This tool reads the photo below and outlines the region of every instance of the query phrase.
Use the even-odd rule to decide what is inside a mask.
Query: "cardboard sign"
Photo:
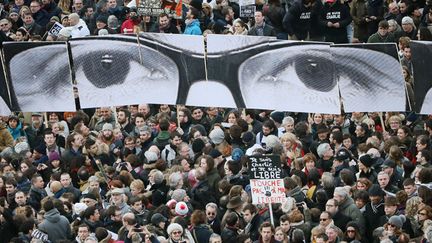
[[[176,19],[181,19],[182,17],[182,0],[161,0],[163,1],[157,0],[140,0],[139,3],[138,7],[138,11],[139,15],[146,16],[151,16],[158,17],[160,14],[165,13],[170,17]]]
[[[255,1],[247,0],[241,0],[239,1],[240,9],[240,17],[254,17],[255,12],[256,10]]]
[[[272,155],[272,156],[250,156],[249,172],[252,197],[252,204],[277,203],[283,203],[286,199],[285,190],[283,181],[282,176],[282,172],[280,164],[280,157]]]
[[[53,36],[58,36],[58,35],[62,28],[63,30],[64,26],[57,22],[56,21],[50,30],[49,29],[49,34]]]

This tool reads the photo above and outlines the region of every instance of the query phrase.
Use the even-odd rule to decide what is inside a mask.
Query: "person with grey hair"
[[[221,232],[221,221],[219,216],[218,215],[218,207],[216,203],[212,202],[211,202],[206,205],[205,210],[207,220],[207,224],[212,228],[213,232],[220,234]]]
[[[372,233],[374,243],[375,242],[381,242],[383,240],[387,239],[387,236],[386,236],[384,227],[379,227],[375,229],[374,229]]]
[[[164,175],[163,174],[160,170],[154,169],[150,171],[149,176],[149,187],[150,185],[149,191],[153,192],[152,193],[151,196],[152,200],[152,204],[156,207],[157,207],[165,203],[167,198],[167,195],[169,188],[164,179]]]
[[[218,243],[222,242],[222,240],[221,236],[215,233],[214,233],[210,236],[209,241],[209,243]]]
[[[111,31],[116,33],[120,33],[120,29],[119,29],[120,27],[118,18],[114,15],[110,15],[108,18],[107,23],[108,28],[112,30]]]
[[[90,32],[84,20],[80,19],[80,17],[77,13],[73,13],[68,16],[70,25],[69,27],[66,27],[66,29],[70,30],[71,38],[75,38],[89,36],[90,34]]]
[[[325,172],[330,172],[332,168],[333,164],[333,158],[334,152],[329,143],[321,143],[317,148],[317,154],[319,158],[319,159],[316,164],[316,167],[323,170]]]
[[[295,119],[290,116],[286,116],[288,117],[284,117],[282,121],[282,125],[280,126],[284,127],[285,131],[285,132],[289,132],[294,133]]]
[[[169,177],[169,185],[171,190],[173,191],[177,189],[181,189],[182,188],[184,184],[183,179],[183,175],[179,172],[173,172]]]
[[[363,235],[365,229],[364,224],[365,226],[365,221],[363,215],[360,210],[356,205],[354,201],[349,195],[347,189],[344,187],[336,187],[334,192],[334,196],[333,199],[338,203],[339,207],[339,211],[344,215],[345,215],[358,222],[360,226],[360,231]]]

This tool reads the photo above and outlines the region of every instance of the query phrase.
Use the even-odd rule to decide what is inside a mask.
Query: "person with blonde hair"
[[[298,158],[300,158],[304,156],[304,152],[301,147],[301,143],[294,134],[290,132],[285,132],[280,139],[281,143],[282,143],[285,154],[286,155],[287,163],[290,166],[293,161]]]

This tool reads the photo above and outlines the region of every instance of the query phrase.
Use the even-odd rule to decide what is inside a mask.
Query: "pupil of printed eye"
[[[309,88],[314,89],[318,91],[327,92],[331,90],[335,87],[336,83],[334,76],[334,68],[330,62],[324,58],[316,57],[312,58],[304,57],[299,57],[295,62],[295,69],[301,81]]]

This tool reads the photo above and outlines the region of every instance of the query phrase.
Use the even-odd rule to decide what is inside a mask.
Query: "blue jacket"
[[[202,33],[201,29],[200,28],[200,23],[198,19],[194,19],[189,25],[187,25],[185,29],[184,34],[195,35],[201,35]]]

